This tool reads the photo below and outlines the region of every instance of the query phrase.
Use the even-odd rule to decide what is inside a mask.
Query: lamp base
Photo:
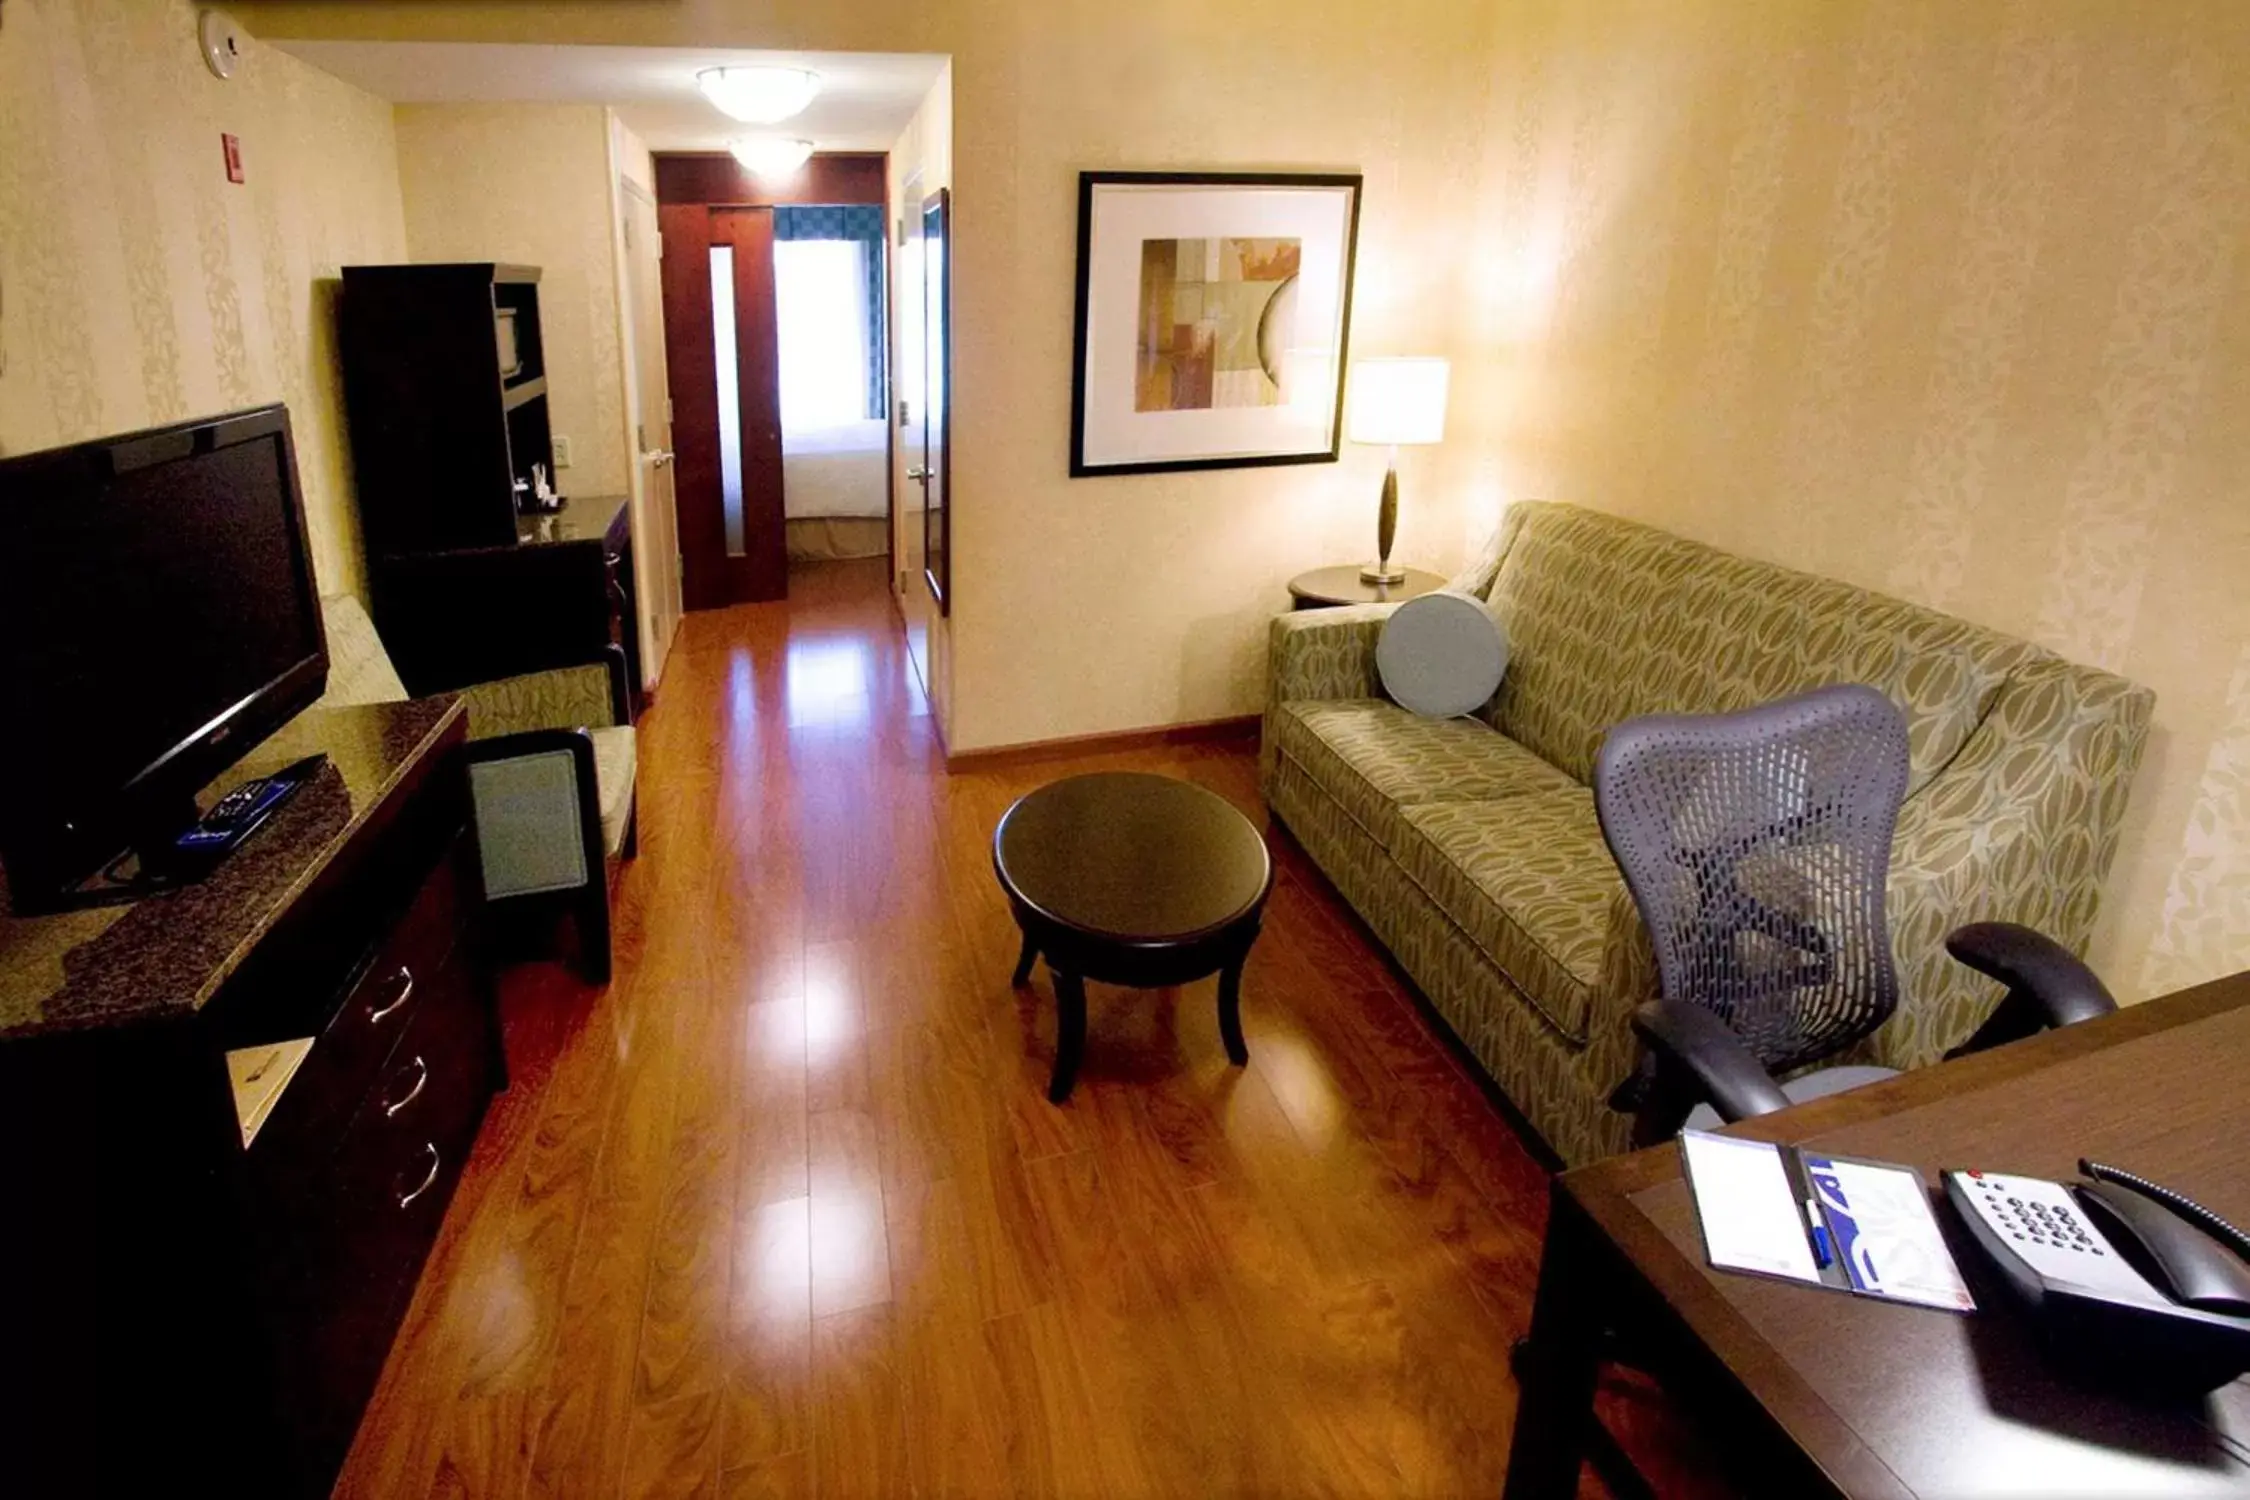
[[[1406,573],[1403,568],[1387,567],[1380,563],[1361,568],[1359,576],[1362,582],[1373,585],[1388,586],[1403,584],[1406,580]]]

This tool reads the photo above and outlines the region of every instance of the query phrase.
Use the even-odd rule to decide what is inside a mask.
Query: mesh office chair
[[[1907,729],[1897,708],[1874,688],[1839,684],[1728,715],[1643,717],[1614,727],[1597,756],[1593,779],[1600,824],[1653,941],[1663,998],[1639,1007],[1631,1023],[1646,1046],[1641,1068],[1611,1102],[1636,1113],[1636,1145],[1668,1138],[1685,1125],[1739,1120],[1894,1075],[1893,1069],[1850,1065],[1776,1078],[1835,1056],[1880,1028],[1898,1006],[1899,982],[1889,941],[1885,897],[1893,834],[1909,778]],[[2101,982],[2060,944],[2012,923],[1981,923],[1958,929],[1947,940],[1954,957],[2006,983],[2009,997],[1962,1050],[1987,1046],[2115,1008]]]

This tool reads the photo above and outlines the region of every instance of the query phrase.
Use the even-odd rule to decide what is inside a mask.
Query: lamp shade
[[[820,75],[807,70],[773,66],[732,66],[703,69],[696,76],[697,85],[713,105],[736,120],[754,124],[775,124],[801,112],[820,90]]]
[[[1354,443],[1388,445],[1434,444],[1442,440],[1449,383],[1449,362],[1438,357],[1368,359],[1356,362],[1352,367],[1347,419],[1348,436]]]
[[[814,144],[808,140],[761,136],[738,138],[730,143],[730,152],[744,168],[759,178],[786,178],[800,169],[814,152]]]

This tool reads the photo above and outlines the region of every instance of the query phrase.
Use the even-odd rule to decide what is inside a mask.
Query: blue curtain
[[[884,269],[885,209],[874,205],[776,206],[773,229],[777,240],[841,240],[862,242],[869,322],[867,417],[887,419],[885,396],[885,283]]]

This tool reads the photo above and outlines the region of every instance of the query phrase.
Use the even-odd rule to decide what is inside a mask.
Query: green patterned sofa
[[[1502,688],[1473,718],[1421,719],[1382,698],[1373,656],[1388,605],[1283,614],[1271,626],[1261,771],[1268,804],[1389,949],[1507,1096],[1567,1164],[1624,1150],[1631,1122],[1605,1102],[1635,1063],[1628,1014],[1655,993],[1654,957],[1599,829],[1588,780],[1606,727],[1639,713],[1727,711],[1827,682],[1856,680],[1886,691],[1908,715],[1913,777],[1897,834],[1888,903],[1906,1001],[1867,1048],[1869,1059],[1902,1069],[1929,1063],[1974,1028],[1999,991],[1943,953],[1942,936],[1961,922],[1997,918],[2025,923],[2082,952],[2089,938],[2154,701],[2147,689],[1984,628],[1853,587],[1746,559],[1573,505],[1521,502],[1510,507],[1487,555],[1452,585],[1486,599],[1509,632],[1512,660]]]

